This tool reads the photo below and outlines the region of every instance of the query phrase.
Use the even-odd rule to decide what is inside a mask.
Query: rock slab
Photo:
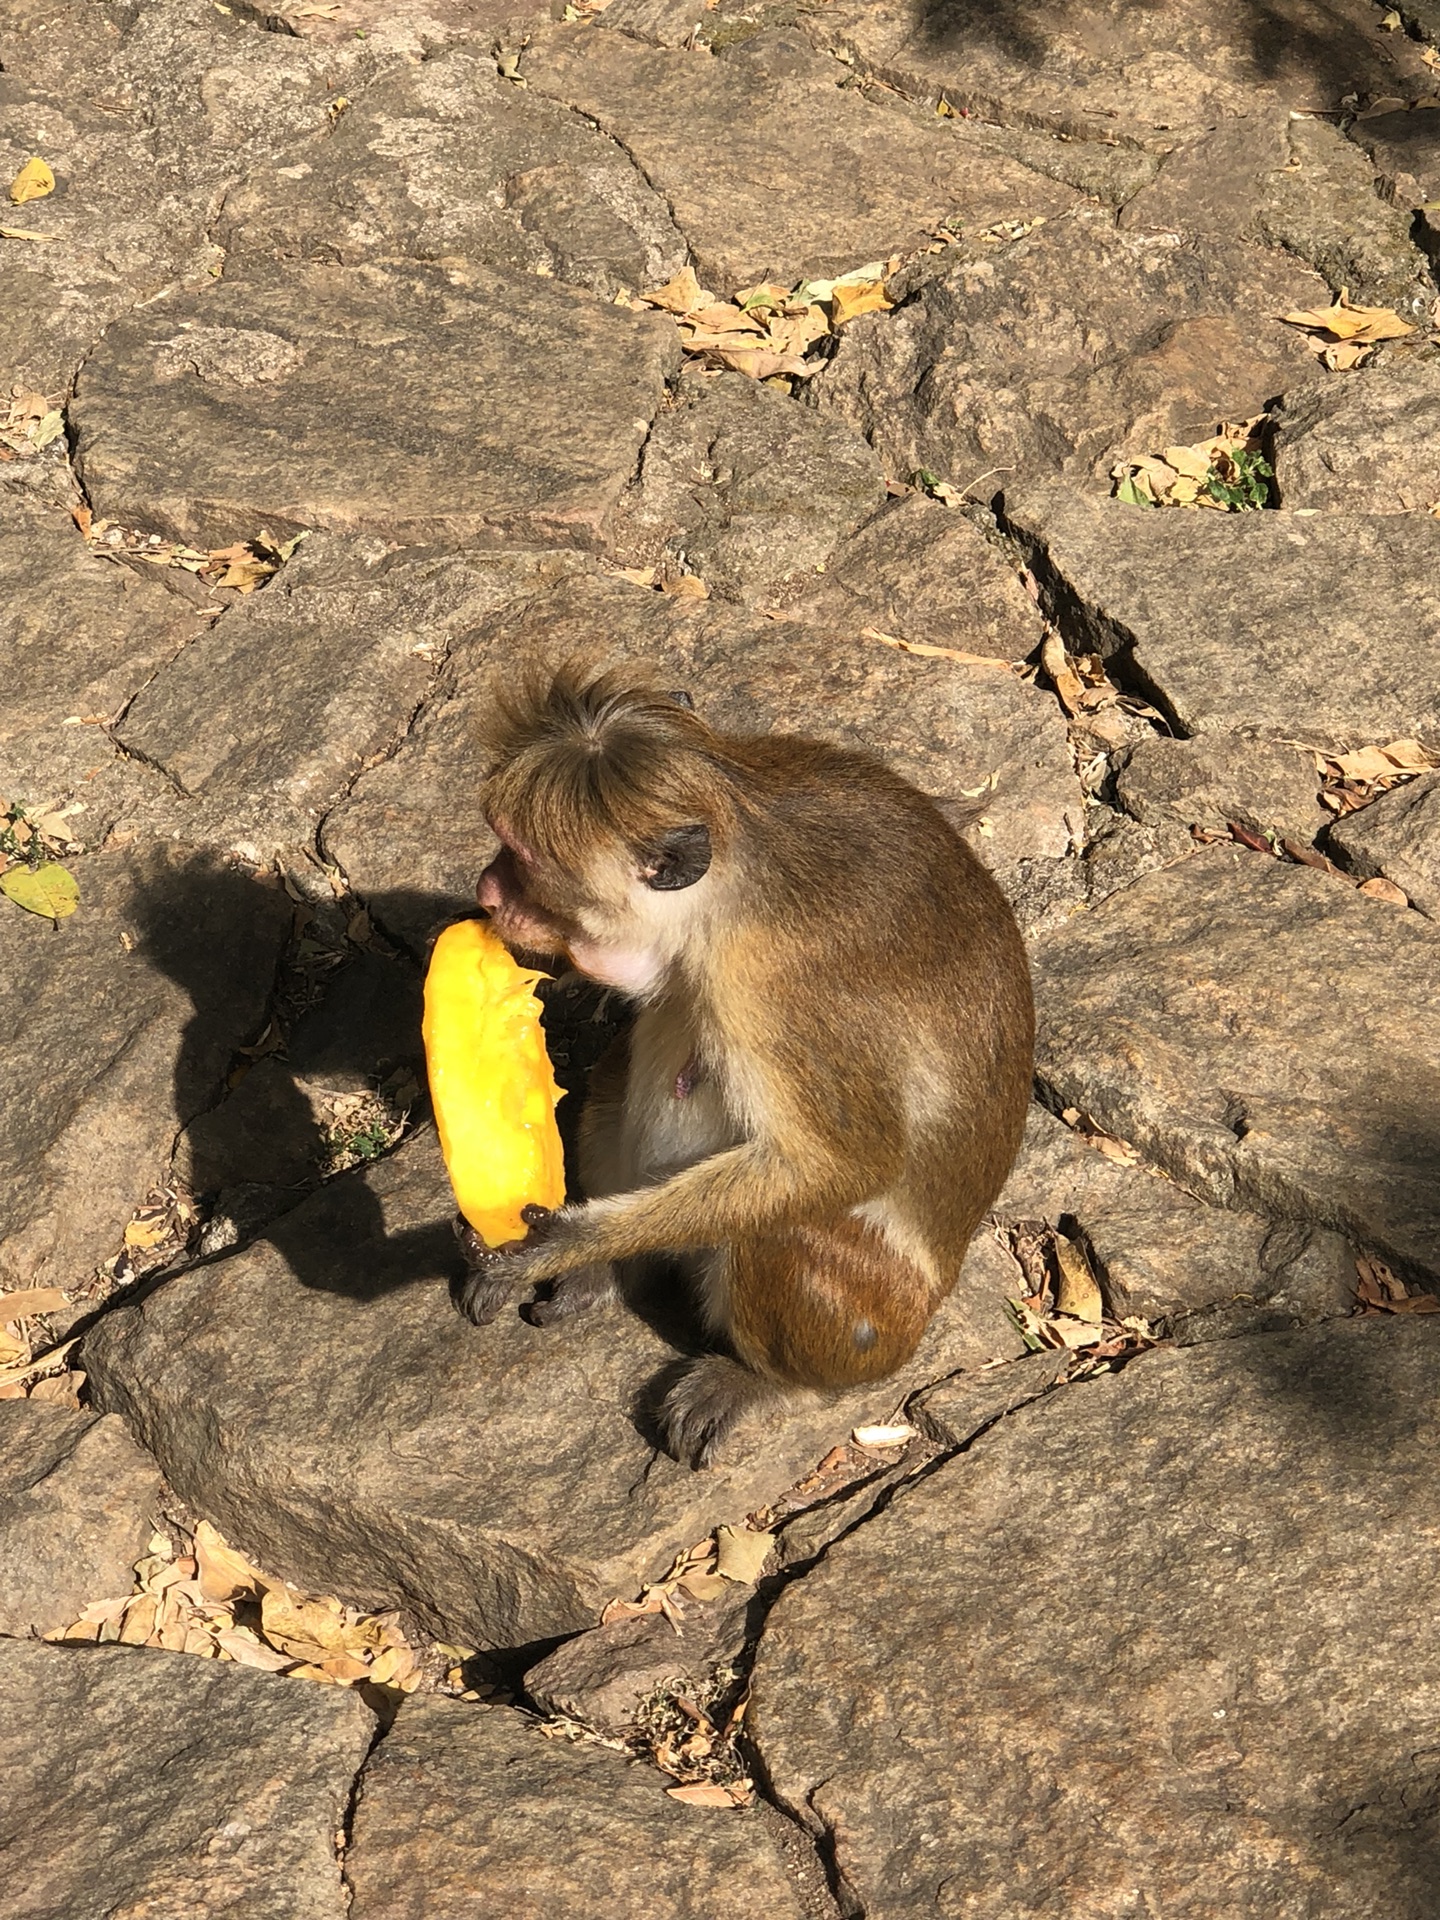
[[[400,543],[598,545],[680,352],[670,320],[606,305],[549,281],[499,273],[461,261],[446,266],[256,265],[198,294],[181,294],[132,314],[109,331],[79,381],[73,411],[77,468],[97,513],[205,547],[310,528],[377,534]]]
[[[7,1920],[113,1920],[185,1915],[210,1920],[343,1920],[347,1907],[336,1847],[355,1774],[373,1738],[374,1718],[354,1694],[179,1654],[119,1646],[77,1650],[0,1640],[0,1770],[7,1784],[0,1810],[0,1852],[7,1864],[1,1905]]]
[[[588,1920],[601,1911],[611,1920],[707,1920],[721,1911],[737,1920],[800,1920],[801,1908],[760,1815],[689,1808],[666,1798],[660,1773],[607,1752],[546,1739],[517,1713],[430,1698],[408,1700],[363,1775],[347,1866],[352,1920],[468,1920],[482,1912],[510,1920]]]
[[[173,1487],[267,1570],[378,1606],[408,1603],[444,1641],[510,1648],[590,1626],[608,1599],[629,1596],[718,1523],[735,1521],[784,1492],[860,1421],[888,1419],[913,1387],[1019,1348],[1002,1306],[1015,1281],[983,1238],[909,1368],[878,1386],[757,1422],[737,1436],[723,1465],[700,1475],[655,1452],[642,1407],[649,1384],[677,1350],[645,1320],[615,1304],[560,1330],[533,1328],[512,1311],[476,1329],[451,1304],[447,1284],[458,1271],[451,1196],[433,1135],[420,1134],[362,1178],[342,1177],[266,1229],[269,1237],[233,1257],[173,1278],[144,1302],[112,1309],[86,1338],[85,1359],[97,1404],[123,1413],[164,1465]],[[642,1306],[658,1326],[675,1306],[663,1298]]]
[[[131,1438],[119,1419],[26,1399],[0,1405],[0,1635],[38,1636],[72,1624],[87,1603],[131,1591],[135,1562],[145,1550],[164,1481],[156,1464]]]
[[[1440,677],[1434,670],[1440,627],[1433,585],[1440,562],[1440,523],[1427,516],[1330,512],[1302,517],[1274,512],[1192,513],[1153,509],[1046,488],[1007,501],[1007,516],[1073,621],[1072,632],[1129,671],[1186,736],[1219,731],[1326,746],[1352,746],[1412,736],[1440,739]]]
[[[1035,960],[1038,1073],[1060,1106],[1076,1106],[1210,1200],[1334,1227],[1426,1274],[1440,1271],[1440,943],[1432,922],[1360,894],[1340,878],[1232,847],[1217,846],[1154,873],[1067,924],[1043,944]]]
[[[751,1727],[781,1800],[831,1841],[840,1873],[871,1920],[1009,1920],[1017,1914],[1255,1920],[1426,1920],[1433,1911],[1439,1777],[1440,1646],[1418,1601],[1440,1576],[1440,1418],[1433,1389],[1440,1322],[1372,1320],[1146,1356],[1117,1376],[1058,1390],[1013,1414],[843,1542],[771,1612],[755,1669]]]

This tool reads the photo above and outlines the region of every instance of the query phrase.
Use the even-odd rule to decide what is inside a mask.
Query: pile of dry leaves
[[[331,1597],[308,1596],[286,1582],[270,1578],[229,1545],[213,1527],[201,1520],[191,1536],[177,1526],[156,1529],[136,1570],[135,1586],[129,1594],[99,1600],[85,1607],[77,1621],[46,1636],[52,1641],[106,1643],[156,1647],[323,1683],[377,1690],[393,1699],[417,1689],[448,1652],[468,1658],[468,1650],[449,1650],[427,1661],[410,1645],[395,1613],[365,1614]],[[463,1683],[457,1661],[446,1674],[446,1689],[460,1693]]]
[[[892,304],[885,291],[885,278],[900,265],[898,256],[886,263],[870,263],[835,279],[804,281],[791,289],[770,283],[747,288],[724,302],[702,287],[689,265],[664,286],[642,293],[640,303],[671,313],[677,320],[684,350],[711,367],[738,371],[758,380],[782,378],[787,382],[809,378],[823,365],[823,356],[811,351],[860,314],[888,309]]]
[[[1261,436],[1264,414],[1239,423],[1222,423],[1213,436],[1196,444],[1167,446],[1161,455],[1122,462],[1111,469],[1115,496],[1132,505],[1207,508],[1223,511],[1255,510],[1267,506],[1273,470],[1263,454]]]

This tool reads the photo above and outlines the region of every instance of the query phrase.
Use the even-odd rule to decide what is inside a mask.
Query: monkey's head
[[[634,668],[605,670],[574,660],[530,677],[518,693],[499,694],[489,735],[492,765],[483,789],[485,812],[502,846],[480,879],[476,896],[507,945],[535,954],[567,954],[574,965],[597,980],[642,997],[658,990],[689,944],[703,938],[719,887],[716,864],[733,830],[735,799],[724,746],[683,701]]]

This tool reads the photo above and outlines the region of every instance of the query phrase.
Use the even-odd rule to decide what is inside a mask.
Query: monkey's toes
[[[667,1392],[658,1411],[658,1423],[666,1451],[698,1470],[712,1465],[719,1447],[743,1415],[769,1392],[765,1383],[738,1363],[723,1356],[713,1355],[694,1361]]]
[[[546,1294],[522,1307],[522,1316],[532,1324],[541,1327],[553,1325],[583,1313],[615,1297],[617,1290],[614,1269],[608,1262],[571,1272],[554,1282]]]

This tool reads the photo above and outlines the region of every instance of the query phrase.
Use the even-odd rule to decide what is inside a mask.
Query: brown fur
[[[1004,897],[934,804],[869,755],[798,739],[724,737],[636,676],[571,667],[533,687],[500,723],[485,803],[507,847],[481,884],[501,932],[518,943],[567,948],[580,966],[630,986],[641,1003],[619,1097],[617,1064],[585,1131],[590,1204],[567,1209],[487,1283],[553,1280],[599,1263],[651,1252],[689,1253],[712,1326],[741,1362],[701,1362],[666,1402],[661,1424],[675,1450],[703,1460],[738,1414],[778,1386],[838,1387],[882,1377],[909,1358],[937,1304],[954,1285],[969,1240],[999,1190],[1019,1144],[1030,1087],[1033,1025],[1025,952]],[[646,888],[672,832],[709,828],[710,870],[673,892]]]

